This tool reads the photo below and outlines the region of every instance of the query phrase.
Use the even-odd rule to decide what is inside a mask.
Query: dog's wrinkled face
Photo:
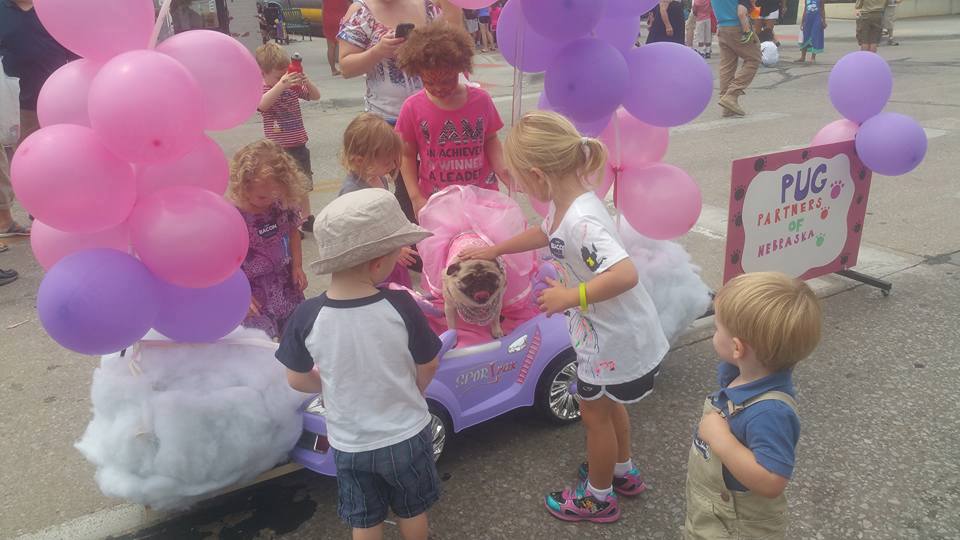
[[[483,305],[490,301],[504,285],[504,274],[497,262],[485,260],[471,260],[451,264],[446,271],[447,276],[453,279],[457,290],[465,297],[478,305]]]

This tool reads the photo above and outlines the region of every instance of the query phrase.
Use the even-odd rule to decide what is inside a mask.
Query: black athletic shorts
[[[591,401],[605,395],[614,401],[622,403],[633,403],[643,399],[653,391],[656,376],[660,373],[660,366],[658,366],[640,378],[630,381],[616,384],[598,385],[577,379],[577,393],[581,399]]]

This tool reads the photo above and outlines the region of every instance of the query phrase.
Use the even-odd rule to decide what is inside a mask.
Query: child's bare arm
[[[318,393],[322,391],[322,383],[319,373],[316,368],[306,373],[295,371],[287,368],[287,379],[290,387],[301,392],[308,393]]]
[[[585,285],[586,299],[588,303],[598,303],[615,297],[635,287],[639,280],[637,270],[631,259],[627,258],[618,262],[589,281]],[[579,284],[575,287],[565,287],[555,280],[547,279],[550,288],[544,290],[539,299],[541,310],[550,315],[580,306],[580,300]]]
[[[319,88],[308,78],[305,77],[303,83],[304,88],[307,90],[307,95],[305,99],[308,101],[315,101],[320,99],[321,95]]]
[[[420,190],[417,163],[418,149],[415,143],[405,141],[403,145],[403,151],[401,157],[401,172],[403,181],[414,207],[415,214],[419,214],[420,209],[425,205],[426,199]]]
[[[416,369],[416,380],[417,386],[422,395],[424,393],[434,377],[439,365],[439,358],[434,358],[433,360],[425,364],[417,364]]]
[[[475,248],[465,250],[459,254],[459,260],[478,259],[492,260],[502,255],[518,253],[529,251],[547,246],[549,240],[545,233],[538,227],[533,227],[499,244],[486,248]]]
[[[508,171],[504,163],[502,145],[495,133],[486,139],[484,146],[484,154],[488,162],[501,181],[506,184],[510,176]]]
[[[700,422],[699,433],[700,438],[709,445],[711,451],[723,464],[738,481],[749,490],[765,497],[774,498],[782,494],[788,483],[788,479],[775,473],[771,472],[758,463],[755,455],[749,448],[745,446],[733,435],[725,418],[715,411],[711,411],[704,415]]]

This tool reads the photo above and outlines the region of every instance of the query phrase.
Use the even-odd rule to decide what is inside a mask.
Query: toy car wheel
[[[572,350],[568,349],[556,357],[543,372],[538,383],[535,400],[535,408],[550,421],[559,424],[566,424],[578,421],[580,417],[579,398],[576,394],[577,367],[576,355]]]
[[[433,458],[435,462],[439,460],[446,445],[448,435],[452,433],[452,425],[448,414],[444,408],[438,404],[432,401],[428,401],[428,406],[431,416],[431,421],[430,428],[433,440]]]

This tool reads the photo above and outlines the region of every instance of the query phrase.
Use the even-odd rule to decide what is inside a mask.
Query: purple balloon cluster
[[[62,346],[86,354],[106,354],[133,345],[153,327],[173,340],[196,342],[213,341],[229,333],[244,317],[250,304],[250,286],[240,268],[248,247],[248,233],[240,213],[223,198],[230,172],[224,152],[203,132],[233,128],[254,115],[261,96],[262,77],[254,59],[240,43],[223,33],[202,30],[182,33],[151,48],[154,13],[152,0],[35,0],[35,8],[43,25],[60,43],[83,57],[58,69],[40,91],[37,113],[42,128],[21,143],[11,163],[12,184],[23,206],[37,218],[31,240],[36,258],[47,271],[38,294],[38,315],[48,334]]]
[[[600,132],[617,108],[622,105],[635,117],[652,126],[669,127],[684,124],[696,118],[709,103],[712,92],[712,72],[700,55],[683,45],[665,42],[638,48],[632,47],[640,25],[640,15],[656,5],[657,0],[514,0],[506,5],[501,14],[497,30],[498,43],[503,56],[510,64],[524,72],[545,72],[545,95],[553,109],[566,116],[585,132]]]
[[[911,117],[896,113],[882,112],[892,94],[893,82],[892,72],[886,61],[874,52],[859,51],[845,55],[840,59],[831,71],[828,82],[830,99],[834,106],[845,118],[828,124],[813,138],[813,144],[824,144],[854,139],[858,155],[865,165],[875,172],[889,176],[906,174],[918,166],[925,156],[927,145],[927,139],[922,127]]]

